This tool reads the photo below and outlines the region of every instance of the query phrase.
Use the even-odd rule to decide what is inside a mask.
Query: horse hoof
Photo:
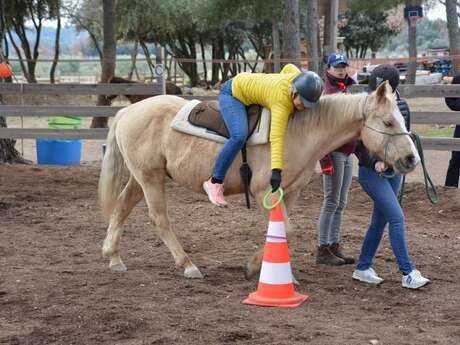
[[[122,263],[116,263],[118,264],[111,265],[110,268],[112,271],[117,273],[126,272],[127,270],[126,266]]]
[[[189,267],[184,270],[184,277],[194,279],[203,279],[204,277],[197,267]]]

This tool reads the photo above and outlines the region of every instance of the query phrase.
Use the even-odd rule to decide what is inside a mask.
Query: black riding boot
[[[335,266],[345,265],[345,261],[339,257],[335,256],[331,251],[329,246],[327,245],[322,245],[318,247],[318,250],[316,259],[316,263],[319,264]]]
[[[329,246],[330,251],[337,257],[341,258],[344,262],[344,264],[353,264],[355,263],[355,259],[354,258],[345,256],[341,251],[341,248],[338,242]]]

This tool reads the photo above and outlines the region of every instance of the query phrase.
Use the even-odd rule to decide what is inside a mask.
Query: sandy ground
[[[260,212],[245,210],[242,196],[230,197],[231,208],[215,209],[203,195],[194,194],[172,183],[167,187],[170,215],[179,238],[190,256],[206,276],[204,280],[185,280],[181,270],[176,270],[171,256],[152,228],[145,204],[138,204],[126,224],[120,250],[129,271],[119,274],[110,272],[107,261],[100,254],[106,227],[97,207],[97,192],[98,167],[89,165],[70,168],[3,165],[0,171],[0,344],[255,344],[298,345],[309,344],[328,345],[385,344],[389,345],[438,344],[460,344],[460,298],[458,287],[460,237],[458,224],[459,192],[441,190],[441,205],[433,206],[423,196],[423,185],[415,183],[409,184],[404,203],[410,252],[418,267],[433,283],[418,292],[401,288],[401,279],[386,235],[381,245],[374,266],[385,281],[380,287],[370,286],[351,280],[352,266],[334,268],[315,265],[316,227],[322,195],[320,178],[316,176],[302,194],[291,216],[294,232],[289,235],[290,255],[294,274],[301,284],[296,290],[311,297],[300,307],[288,310],[246,306],[240,302],[256,289],[257,280],[244,280],[243,270],[247,257],[254,251],[255,245],[263,243],[267,222]],[[371,202],[354,180],[343,222],[343,243],[348,253],[357,258],[364,232],[369,221]]]

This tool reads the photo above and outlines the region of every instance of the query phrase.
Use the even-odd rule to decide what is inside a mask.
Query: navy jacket
[[[445,102],[448,107],[453,111],[460,111],[460,98],[454,97],[448,97],[450,98],[445,98]],[[456,75],[453,79],[452,84],[460,84],[460,74],[458,75]]]

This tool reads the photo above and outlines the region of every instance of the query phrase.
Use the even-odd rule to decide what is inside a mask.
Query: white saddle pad
[[[204,138],[221,143],[226,143],[228,139],[214,132],[201,127],[193,126],[188,120],[189,115],[193,108],[202,101],[197,100],[191,100],[186,103],[178,112],[171,123],[171,127],[176,130],[184,133]],[[253,133],[247,141],[247,145],[256,145],[265,144],[268,142],[270,126],[270,110],[263,108],[259,122]]]

